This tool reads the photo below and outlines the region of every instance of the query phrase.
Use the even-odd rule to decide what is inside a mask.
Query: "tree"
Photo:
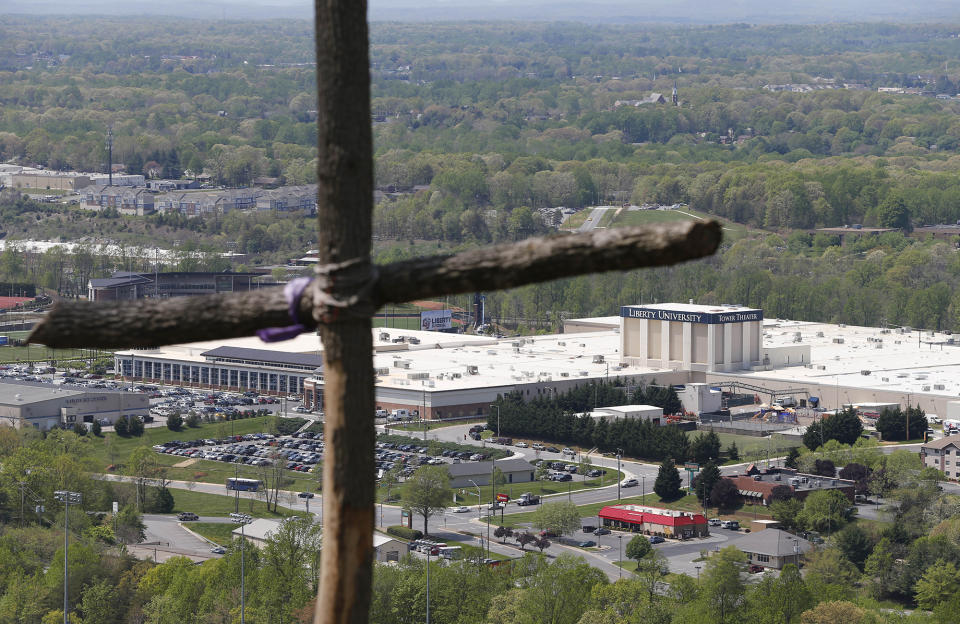
[[[852,602],[843,601],[822,602],[810,610],[801,613],[800,624],[861,624],[866,612]]]
[[[635,574],[647,590],[648,594],[648,601],[653,602],[657,593],[658,585],[665,576],[669,573],[669,569],[666,558],[660,551],[652,549],[644,556],[636,560],[637,564]]]
[[[142,420],[137,416],[132,416],[128,418],[128,428],[129,434],[133,436],[138,437],[142,435],[144,431],[144,424]]]
[[[167,428],[173,431],[178,431],[182,428],[183,420],[179,412],[174,412],[167,417],[166,424]]]
[[[563,501],[541,504],[534,514],[533,525],[540,530],[552,530],[562,535],[574,532],[581,527],[581,519],[580,514],[575,505],[570,502]]]
[[[924,411],[918,407],[909,407],[903,411],[899,406],[891,410],[884,410],[877,419],[876,428],[884,441],[900,441],[908,439],[918,439],[922,438],[928,426],[928,422]],[[909,427],[909,434],[905,436],[905,427]]]
[[[661,463],[654,486],[654,492],[664,501],[672,501],[683,497],[682,485],[682,481],[672,459],[666,459]]]
[[[960,573],[954,563],[939,559],[925,571],[923,575],[917,582],[915,587],[917,603],[921,609],[931,610],[935,609],[943,603],[947,601],[960,590]]]
[[[804,445],[811,450],[816,450],[820,446],[830,440],[836,440],[843,444],[853,444],[861,437],[863,430],[863,426],[855,410],[849,408],[828,417],[822,417],[808,427],[803,439]]]
[[[549,540],[546,536],[543,536],[535,539],[534,543],[533,541],[534,546],[538,548],[541,553],[547,548],[551,546],[551,542]]]
[[[187,426],[191,428],[198,428],[201,424],[201,418],[199,414],[195,412],[190,412],[184,421]]]
[[[900,193],[890,193],[878,207],[876,212],[877,222],[880,227],[893,228],[899,228],[908,233],[912,231],[911,214],[909,209],[904,199]]]
[[[861,571],[863,571],[865,563],[873,548],[873,541],[864,529],[857,525],[856,523],[845,528],[836,535],[834,542],[836,546],[845,557]]]
[[[448,470],[442,466],[421,466],[414,473],[403,485],[401,493],[401,500],[404,507],[423,517],[424,527],[423,534],[428,535],[428,521],[430,517],[443,513],[451,497]]]
[[[794,499],[794,491],[790,486],[784,485],[776,485],[771,491],[767,502],[770,504],[781,501],[788,501]]]
[[[869,480],[871,472],[870,468],[862,464],[852,462],[847,464],[839,471],[838,476],[843,479],[854,481],[857,494],[864,494],[868,493],[869,487]]]
[[[814,474],[821,476],[833,478],[836,474],[836,469],[833,461],[829,459],[816,459],[814,463]]]
[[[298,516],[289,518],[270,534],[261,551],[264,577],[272,580],[266,592],[265,601],[281,612],[287,611],[291,604],[302,604],[319,588],[319,574],[320,556],[322,549],[322,526],[312,517]]]
[[[711,504],[719,509],[729,510],[735,508],[740,502],[739,490],[731,479],[725,478],[721,478],[713,487],[710,494],[710,500]]]
[[[146,489],[148,481],[154,474],[156,467],[156,460],[155,455],[149,447],[141,446],[134,449],[131,453],[127,461],[126,470],[129,475],[134,478],[136,490],[136,507],[138,511],[143,509],[146,501]]]
[[[509,528],[502,526],[498,526],[494,532],[494,536],[501,539],[502,543],[505,543],[506,539],[513,535],[513,531]]]
[[[91,424],[90,430],[93,436],[100,437],[102,432],[102,428],[100,422],[95,418]]]
[[[739,450],[734,440],[726,450],[726,453],[729,460],[738,461],[740,458]]]
[[[707,621],[718,624],[735,621],[737,613],[741,607],[745,591],[744,581],[741,576],[746,564],[746,556],[734,546],[729,546],[716,553],[707,560],[701,582],[702,589],[700,601],[705,612],[710,616]]]
[[[849,499],[842,493],[836,490],[819,490],[810,493],[805,500],[803,508],[798,519],[803,522],[806,527],[821,532],[831,532],[840,530],[847,522],[847,509],[850,505]]]
[[[89,586],[83,589],[81,601],[78,607],[82,615],[82,623],[87,624],[111,624],[122,619],[120,616],[122,603],[117,594],[117,589],[105,580]]]
[[[145,538],[145,526],[142,520],[142,516],[134,505],[124,505],[119,511],[115,519],[117,528],[117,537],[123,543],[137,543],[142,542]]]
[[[167,514],[172,512],[175,506],[175,502],[172,492],[166,487],[157,488],[155,496],[151,506],[152,511],[155,513]]]
[[[507,483],[507,479],[504,473],[500,468],[495,466],[492,472],[491,479],[491,486],[494,491],[498,490]]]
[[[129,424],[126,416],[120,416],[114,424],[114,430],[117,436],[126,437],[129,435]]]
[[[800,456],[800,453],[797,447],[791,447],[788,452],[785,458],[785,463],[784,461],[786,467],[796,469],[798,460]]]
[[[647,538],[641,535],[635,535],[628,543],[625,551],[628,558],[637,561],[646,556],[654,550]]]
[[[526,545],[537,541],[537,538],[529,532],[523,532],[516,535],[516,540],[520,546],[523,551]]]
[[[720,470],[716,463],[711,461],[702,467],[699,473],[694,480],[694,489],[697,497],[705,507],[709,499],[709,496],[715,483],[720,480],[721,476]]]
[[[707,433],[701,431],[690,444],[690,456],[692,460],[698,463],[705,463],[709,461],[718,459],[720,455],[720,451],[721,443],[716,433],[711,431]]]
[[[749,608],[745,620],[757,624],[793,624],[799,621],[800,614],[815,602],[796,565],[786,563],[778,578],[765,577],[748,596]]]
[[[791,492],[791,498],[784,500],[778,500],[771,503],[770,508],[773,519],[780,523],[786,530],[802,528],[799,518],[799,515],[803,508],[803,502],[793,497]]]

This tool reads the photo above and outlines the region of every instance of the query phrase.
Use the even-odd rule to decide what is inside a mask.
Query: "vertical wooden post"
[[[314,623],[367,623],[371,587],[374,513],[374,387],[372,357],[372,326],[370,316],[344,316],[322,326],[321,332],[324,348],[325,439],[323,510],[325,517],[320,587]],[[368,41],[365,0],[315,0],[315,15],[318,111],[318,233],[320,265],[356,260],[369,265],[373,190]]]

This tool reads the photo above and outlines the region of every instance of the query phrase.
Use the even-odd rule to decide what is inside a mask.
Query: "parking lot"
[[[289,436],[276,436],[264,433],[256,433],[217,439],[201,439],[186,441],[175,440],[154,446],[153,450],[159,453],[194,459],[199,459],[254,466],[272,466],[281,461],[285,469],[297,472],[311,472],[322,460],[324,447],[323,434],[303,431]]]

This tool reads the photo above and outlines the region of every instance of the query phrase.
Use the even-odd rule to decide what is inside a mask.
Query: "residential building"
[[[475,483],[481,486],[490,484],[494,466],[503,472],[506,483],[502,488],[514,483],[524,483],[534,481],[535,467],[525,460],[517,458],[492,461],[466,462],[447,466],[451,478],[450,483],[451,487],[458,488],[470,487]]]
[[[605,527],[642,533],[646,535],[656,535],[681,539],[696,537],[705,537],[709,535],[707,518],[701,514],[669,509],[636,505],[615,505],[602,508],[598,515]]]
[[[143,216],[154,212],[154,195],[145,188],[135,188],[123,186],[99,184],[90,186],[80,191],[80,199],[83,207],[101,209],[110,208],[115,209],[123,214]]]
[[[960,478],[960,435],[951,435],[921,445],[920,454],[922,464],[926,467],[931,467],[941,471],[947,478],[954,479]]]
[[[748,563],[776,569],[782,569],[784,565],[792,563],[799,566],[804,555],[814,547],[809,541],[776,528],[770,528],[752,533],[733,542],[734,546],[743,552],[747,557]]]

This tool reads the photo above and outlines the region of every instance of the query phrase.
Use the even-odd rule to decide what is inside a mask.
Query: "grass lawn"
[[[227,516],[235,511],[236,500],[234,496],[212,494],[187,490],[170,488],[170,491],[174,498],[174,509],[171,513],[192,512],[202,516]],[[299,515],[306,512],[295,511],[282,507],[278,507],[278,513],[267,511],[265,503],[258,500],[241,498],[239,502],[239,509],[241,513],[246,513],[255,517],[278,518]],[[127,491],[129,499],[133,498],[133,484],[111,482],[112,488],[116,491]]]
[[[83,349],[51,349],[41,345],[31,345],[22,347],[6,346],[0,347],[0,363],[33,362],[40,362],[47,365],[51,360],[59,362],[71,360],[86,360],[94,357],[95,351]],[[10,335],[23,332],[10,332],[2,335]],[[106,352],[101,351],[97,353],[101,358]]]
[[[584,224],[586,220],[593,212],[591,208],[585,208],[571,215],[564,221],[560,227],[560,229],[567,230],[573,230],[577,229]]]
[[[605,211],[597,226],[603,228],[610,227],[613,222],[618,209],[611,209]]]
[[[572,481],[568,482],[544,481],[505,484],[496,488],[496,493],[506,493],[512,500],[527,491],[537,495],[558,494],[608,486],[623,478],[623,474],[609,468],[608,474],[603,475],[602,484],[600,478],[592,478],[585,481]],[[469,506],[477,504],[477,487],[453,488],[458,503]],[[481,499],[485,505],[489,505],[492,497],[491,486],[480,486],[480,493]],[[547,502],[553,502],[563,497],[558,497],[554,499],[548,499]]]
[[[484,424],[488,421],[486,417],[479,417],[475,418],[458,420],[453,422],[446,421],[426,420],[426,428],[428,431],[441,428],[459,425],[480,423]],[[395,430],[410,431],[423,431],[424,427],[424,422],[412,422],[399,425],[386,425],[386,433],[389,433],[391,429]]]
[[[775,457],[785,454],[792,446],[801,446],[801,444],[791,440],[780,434],[776,434],[766,437],[751,436],[717,432],[723,451],[735,441],[741,457],[736,463],[753,459],[758,460],[766,457],[769,450],[769,457]],[[695,437],[698,433],[693,433],[691,437]]]
[[[385,318],[382,316],[372,318],[372,327],[382,327],[387,329],[394,328],[409,330],[421,330],[419,313],[415,316],[403,317],[396,317],[392,316]]]
[[[467,559],[486,558],[503,561],[511,559],[510,557],[496,552],[490,551],[488,555],[486,548],[482,549],[477,546],[469,545],[457,542],[451,542],[448,544],[452,546],[454,545],[461,546],[463,557]]]
[[[627,571],[631,572],[635,572],[637,568],[637,562],[633,560],[625,560],[621,561],[614,561],[613,564]]]
[[[232,531],[238,526],[232,523],[194,522],[184,523],[184,526],[206,538],[222,546],[228,545],[233,539]]]

